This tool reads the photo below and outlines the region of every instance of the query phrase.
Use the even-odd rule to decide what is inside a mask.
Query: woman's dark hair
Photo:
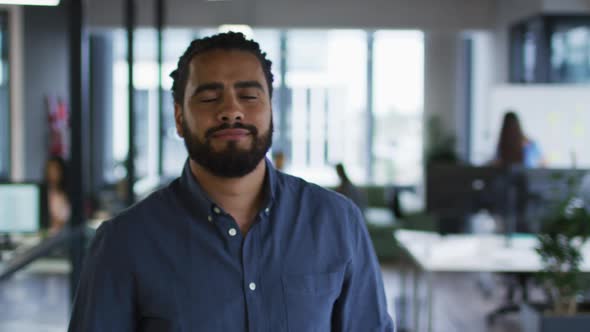
[[[242,33],[230,32],[218,34],[200,39],[193,40],[178,61],[177,68],[169,75],[173,79],[172,90],[173,99],[175,103],[179,104],[183,103],[185,89],[189,74],[189,65],[193,57],[206,52],[214,50],[235,50],[248,52],[254,55],[259,61],[265,76],[270,98],[272,95],[272,91],[273,75],[271,71],[272,62],[266,58],[266,53],[262,52],[258,43],[252,40],[247,40]]]
[[[50,164],[53,163],[58,166],[59,170],[60,176],[59,180],[57,184],[57,189],[64,191],[64,192],[68,190],[67,185],[67,176],[68,172],[67,168],[68,168],[66,161],[62,157],[58,156],[50,156],[47,161],[45,171],[45,176],[47,181],[47,175],[48,169]]]
[[[518,164],[522,164],[524,160],[523,143],[526,139],[524,135],[517,115],[513,112],[509,110],[504,116],[501,130],[498,142],[497,151],[497,159],[501,166],[508,166]]]

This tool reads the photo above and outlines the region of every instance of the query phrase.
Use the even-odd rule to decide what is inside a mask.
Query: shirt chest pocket
[[[328,331],[331,329],[330,325],[334,303],[338,298],[342,289],[343,279],[343,272],[331,272],[333,273],[309,274],[283,274],[282,279],[283,291],[288,330],[294,332]]]

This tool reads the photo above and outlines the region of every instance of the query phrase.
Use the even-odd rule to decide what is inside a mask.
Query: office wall
[[[40,180],[42,176],[42,171],[47,154],[48,144],[47,112],[45,102],[45,96],[60,97],[67,101],[69,100],[69,61],[67,15],[67,10],[64,6],[52,7],[37,7],[32,6],[23,8],[24,42],[24,81],[23,92],[24,106],[23,119],[25,124],[24,141],[24,180]]]
[[[446,30],[483,29],[493,27],[493,0],[347,0],[246,0],[218,1],[168,0],[166,22],[170,26],[215,26],[228,23],[245,24],[262,27],[309,27],[326,28],[333,27],[346,28],[372,27],[379,28],[412,28]],[[103,0],[99,1],[89,1],[89,22],[91,26],[103,26],[122,25],[123,17],[121,10],[123,6],[121,0]],[[152,25],[154,20],[153,0],[140,0],[138,22],[143,25]]]
[[[424,118],[427,119],[433,116],[438,116],[444,129],[449,133],[456,133],[458,130],[456,121],[459,110],[457,77],[459,73],[460,33],[429,31],[425,33],[424,48],[425,55],[424,68]]]

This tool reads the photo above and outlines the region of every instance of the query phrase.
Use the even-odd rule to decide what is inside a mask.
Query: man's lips
[[[215,132],[212,136],[213,138],[232,139],[238,139],[246,136],[250,134],[250,131],[246,129],[237,128],[234,128],[230,129],[223,129]]]

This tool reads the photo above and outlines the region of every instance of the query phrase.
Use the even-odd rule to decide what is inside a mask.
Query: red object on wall
[[[49,154],[52,155],[59,156],[65,159],[68,159],[69,147],[69,111],[67,105],[61,98],[48,97],[46,98],[48,111],[49,133]]]

